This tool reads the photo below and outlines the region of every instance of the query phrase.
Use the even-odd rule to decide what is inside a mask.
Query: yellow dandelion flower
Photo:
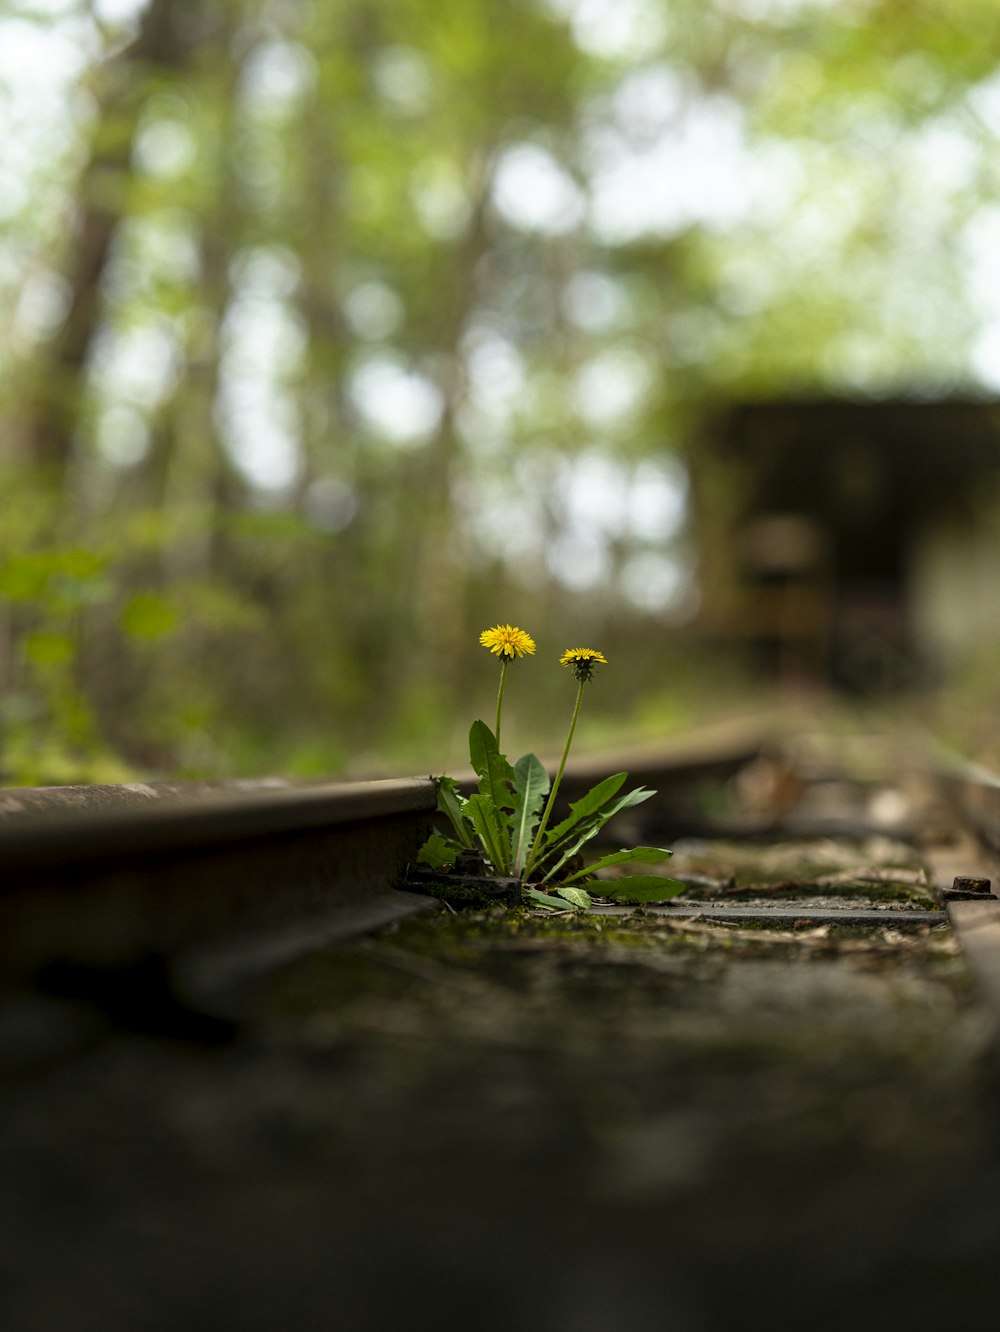
[[[527,654],[533,654],[536,649],[536,644],[529,634],[517,627],[509,625],[499,625],[481,632],[479,640],[482,646],[489,648],[490,652],[507,661],[513,660]]]
[[[583,682],[589,681],[592,677],[595,664],[607,664],[606,658],[600,651],[589,648],[572,648],[566,650],[560,658],[560,664],[564,666],[572,666],[577,680]]]

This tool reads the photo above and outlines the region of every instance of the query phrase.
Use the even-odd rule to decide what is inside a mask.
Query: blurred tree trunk
[[[370,64],[379,39],[377,15],[355,3],[333,17],[319,4],[310,9],[303,38],[319,57],[316,83],[301,105],[296,131],[298,145],[296,202],[285,223],[302,267],[297,303],[308,337],[302,390],[303,462],[295,508],[310,521],[310,488],[315,481],[342,487],[346,503],[358,502],[357,512],[304,552],[310,584],[324,590],[307,652],[317,664],[316,694],[349,731],[355,726],[362,693],[384,698],[391,696],[396,679],[386,653],[395,620],[394,589],[399,579],[395,535],[406,492],[397,468],[390,471],[360,440],[359,422],[347,394],[348,355],[357,345],[343,314],[343,299],[352,278],[346,268],[352,257],[350,201],[352,163],[344,160],[345,146],[359,123],[372,116]],[[301,588],[304,567],[294,570]],[[365,725],[361,743],[370,739]]]
[[[240,181],[232,158],[236,128],[235,99],[241,65],[225,51],[231,32],[223,30],[213,44],[211,65],[203,80],[210,88],[215,122],[211,144],[206,145],[209,160],[207,197],[199,218],[197,316],[185,373],[178,376],[178,399],[171,414],[171,433],[163,484],[163,506],[182,521],[182,532],[165,546],[164,572],[168,579],[212,576],[224,559],[225,521],[242,489],[223,445],[218,415],[221,374],[223,326],[232,296],[231,262],[242,241],[241,221],[247,214],[241,203]],[[209,53],[201,51],[203,64]]]
[[[233,142],[237,131],[235,98],[242,64],[228,54],[237,13],[223,6],[216,26],[187,58],[201,103],[203,132],[198,242],[197,286],[191,291],[190,336],[183,369],[177,374],[172,394],[155,413],[153,445],[120,491],[115,509],[118,519],[145,512],[159,536],[148,544],[136,544],[118,564],[119,602],[136,592],[157,588],[175,605],[186,601],[192,584],[206,585],[213,577],[239,579],[239,567],[226,567],[226,520],[243,488],[223,447],[218,419],[223,326],[232,296],[231,261],[241,242],[243,210],[239,177],[233,162]],[[95,608],[82,665],[105,734],[118,751],[141,766],[170,766],[177,758],[149,746],[135,717],[148,686],[143,668],[123,644],[116,603]],[[185,656],[194,662],[210,657],[213,628],[197,616],[185,616],[176,631]]]
[[[470,174],[474,174],[472,211],[464,236],[449,257],[448,270],[437,277],[442,299],[438,324],[427,332],[438,359],[437,386],[442,395],[443,409],[439,428],[415,460],[420,475],[407,489],[406,502],[400,515],[404,564],[400,586],[408,604],[399,619],[406,624],[412,673],[417,679],[460,669],[467,616],[463,593],[467,579],[460,551],[456,549],[456,508],[454,494],[456,472],[465,450],[455,420],[465,393],[461,341],[469,319],[479,300],[474,273],[489,245],[485,220],[492,180],[491,155],[485,152]]]
[[[77,188],[78,210],[66,271],[69,296],[64,322],[38,356],[32,371],[33,388],[19,432],[18,445],[22,459],[59,494],[72,458],[87,365],[100,324],[103,282],[117,229],[125,213],[135,134],[153,71],[179,71],[198,36],[195,25],[184,21],[184,0],[151,0],[134,41],[113,57],[97,73],[94,90],[97,112],[90,153]]]
[[[23,490],[35,509],[31,533],[22,535],[22,548],[40,550],[77,538],[82,516],[70,475],[76,456],[87,368],[103,319],[103,287],[117,232],[126,214],[135,136],[153,72],[178,71],[196,35],[189,24],[183,27],[184,0],[150,0],[134,40],[95,71],[91,89],[97,107],[88,155],[75,187],[76,211],[64,261],[67,302],[62,324],[34,356],[27,369],[23,401],[11,434],[12,485]],[[3,634],[0,680],[6,690],[24,690],[44,716],[55,717],[71,705],[83,719],[88,709],[70,676],[87,674],[82,661],[75,662],[76,670],[53,671],[27,664],[25,643],[32,627],[44,626],[52,608],[46,602],[45,584],[41,582],[34,602],[12,609]]]

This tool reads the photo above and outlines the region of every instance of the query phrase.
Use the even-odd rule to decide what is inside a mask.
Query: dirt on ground
[[[1000,1110],[993,1019],[980,1005],[948,926],[767,928],[657,917],[431,910],[376,935],[324,950],[262,978],[239,995],[235,1039],[219,1046],[126,1033],[73,1004],[45,1008],[38,1029],[65,1033],[3,1069],[0,1087],[0,1267],[4,1332],[411,1328],[541,1332],[701,1332],[748,1327],[828,1329],[994,1328],[1000,1307]],[[769,900],[838,897],[864,902],[926,905],[928,886],[913,853],[885,846],[681,847],[674,866],[719,888],[771,887]]]

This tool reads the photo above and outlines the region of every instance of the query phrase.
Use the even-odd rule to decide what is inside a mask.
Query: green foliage
[[[446,777],[438,778],[438,808],[450,818],[458,838],[455,847],[474,847],[477,841],[496,874],[509,875],[523,831],[523,819],[516,824],[513,815],[519,798],[514,789],[516,778],[515,771],[499,751],[495,737],[485,723],[477,720],[471,728],[469,738],[470,758],[474,770],[480,778],[478,793],[462,798],[454,780]],[[445,850],[436,844],[429,854],[440,856]],[[421,859],[431,864],[421,852]]]
[[[469,738],[470,761],[473,769],[480,778],[479,791],[482,797],[497,810],[512,810],[514,806],[512,788],[514,781],[514,771],[499,750],[496,739],[484,722],[478,720],[473,723]]]
[[[544,867],[541,882],[563,877],[562,870],[578,854],[584,845],[595,837],[609,820],[624,809],[638,805],[653,796],[656,792],[640,787],[622,796],[610,798],[583,814],[578,814],[572,805],[570,818],[545,834],[535,849],[530,868],[536,872]],[[589,804],[586,799],[579,804]]]
[[[500,0],[309,0],[271,7],[164,2],[136,8],[137,39],[87,17],[88,6],[21,6],[12,19],[54,50],[39,89],[12,69],[4,90],[10,141],[18,143],[0,245],[0,597],[0,680],[25,732],[0,731],[2,779],[43,771],[32,753],[68,753],[82,775],[108,766],[166,774],[426,767],[426,744],[450,742],[442,718],[475,699],[479,681],[465,642],[485,595],[516,598],[556,628],[587,614],[626,646],[646,680],[628,698],[662,687],[664,625],[684,604],[635,604],[643,561],[658,561],[667,581],[694,564],[689,535],[652,537],[625,501],[587,531],[604,574],[579,593],[563,585],[541,553],[577,547],[574,482],[596,471],[627,496],[651,479],[685,481],[676,459],[697,438],[702,403],[777,392],[879,393],[969,382],[972,350],[992,313],[966,260],[979,220],[991,224],[996,188],[995,49],[1000,19],[994,0],[842,5],[662,3],[617,46],[585,6]],[[538,770],[518,789],[516,769],[479,773],[511,871],[524,872],[538,825]],[[393,394],[359,393],[359,370],[386,367],[439,404],[420,431],[405,420],[387,430],[379,410]],[[597,828],[581,814],[562,847],[547,835],[539,868],[555,883]],[[726,189],[700,185],[686,168],[691,143],[714,143]],[[519,159],[567,201],[549,214],[509,172]],[[530,743],[555,743],[548,684],[529,685],[541,722]],[[669,190],[625,188],[649,155]],[[610,369],[636,390],[594,396]],[[58,53],[68,41],[83,54],[70,75]],[[607,703],[605,728],[618,723],[627,703]],[[35,109],[65,106],[63,122]]]
[[[417,856],[418,863],[424,864],[434,869],[448,869],[453,865],[457,854],[462,848],[461,844],[436,833],[430,836],[424,844]]]
[[[472,823],[475,833],[486,856],[496,874],[507,875],[510,869],[510,858],[509,837],[510,821],[505,816],[501,807],[494,803],[490,796],[482,794],[472,794],[465,803],[465,810]]]
[[[23,650],[28,661],[40,666],[58,666],[67,664],[73,659],[75,652],[75,643],[73,637],[69,634],[40,630],[26,635],[23,641]]]
[[[652,875],[630,875],[611,881],[601,881],[601,890],[603,894],[610,897],[616,902],[627,904],[650,904],[664,902],[682,892],[686,886],[681,882],[664,876]]]
[[[96,600],[106,594],[108,585],[105,573],[108,563],[108,556],[92,551],[72,547],[9,552],[0,559],[0,595],[13,604],[34,605],[49,610],[67,610]]]
[[[471,850],[475,845],[465,814],[465,799],[460,795],[456,781],[443,775],[437,779],[437,793],[438,809],[448,816],[457,834],[460,846]]]
[[[130,599],[121,614],[121,626],[128,636],[139,641],[152,642],[169,635],[175,631],[178,625],[178,618],[175,611],[163,597],[154,593],[138,593]]]
[[[525,867],[532,845],[533,834],[538,825],[543,803],[550,789],[549,775],[535,754],[527,754],[518,759],[514,766],[514,778],[515,794],[512,824],[512,862],[514,877],[520,877]]]
[[[558,889],[553,895],[526,885],[522,890],[522,897],[536,906],[550,912],[580,911],[589,909],[591,902],[589,895],[579,889]]]
[[[461,849],[479,847],[494,875],[521,878],[524,897],[550,910],[586,910],[592,905],[589,889],[623,901],[621,884],[634,885],[644,902],[666,900],[684,886],[671,879],[651,875],[608,881],[595,879],[594,871],[608,866],[636,862],[663,862],[672,852],[660,848],[640,847],[607,854],[585,870],[570,870],[572,859],[619,811],[646,801],[654,792],[641,787],[622,795],[618,794],[628,775],[620,772],[602,781],[571,806],[569,817],[535,837],[543,802],[549,790],[549,776],[535,754],[524,755],[511,767],[498,748],[492,730],[478,719],[469,731],[470,759],[480,780],[478,791],[464,798],[453,778],[438,777],[438,809],[448,817],[457,836],[452,839],[433,833],[418,854],[418,861],[440,871],[452,868]]]
[[[629,849],[621,850],[604,856],[590,865],[587,870],[582,870],[567,876],[568,882],[606,867],[619,864],[640,862],[651,863],[661,863],[670,857],[672,853],[661,848],[647,847],[637,847]]]

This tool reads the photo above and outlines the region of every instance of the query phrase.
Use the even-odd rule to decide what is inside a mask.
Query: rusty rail
[[[419,900],[393,888],[425,837],[436,801],[435,785],[428,778],[354,783],[249,783],[7,790],[0,795],[0,981],[9,986],[56,958],[96,966],[121,966],[142,956],[234,937],[252,938],[298,926],[342,932],[370,928],[419,906]]]

